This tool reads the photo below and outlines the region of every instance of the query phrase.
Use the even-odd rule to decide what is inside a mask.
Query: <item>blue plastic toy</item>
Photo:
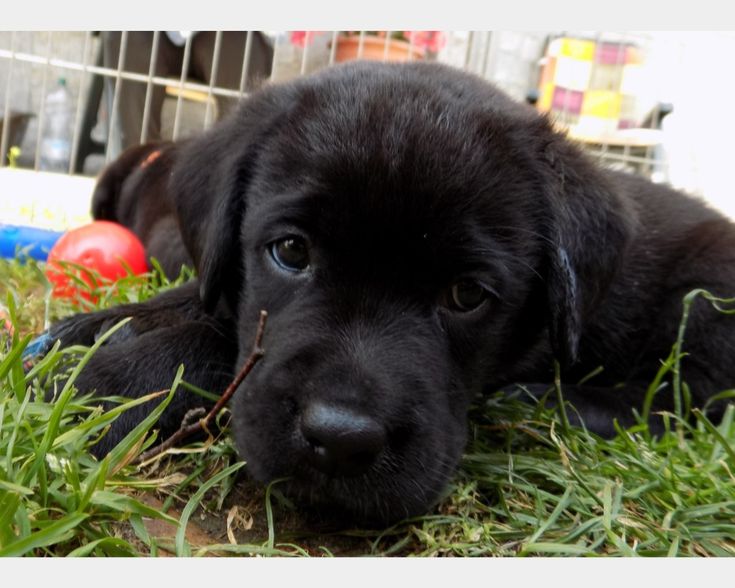
[[[16,256],[18,249],[23,250],[26,255],[40,261],[45,261],[50,251],[58,239],[62,236],[63,232],[54,231],[25,226],[8,225],[0,223],[0,257],[13,258]]]

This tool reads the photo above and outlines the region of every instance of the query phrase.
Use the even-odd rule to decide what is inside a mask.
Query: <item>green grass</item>
[[[604,440],[579,428],[570,427],[555,412],[495,396],[472,408],[471,437],[458,475],[434,512],[382,530],[322,528],[279,493],[277,482],[264,489],[237,478],[242,466],[227,435],[196,442],[139,466],[133,461],[155,438],[155,419],[167,402],[162,403],[101,462],[90,456],[88,449],[116,416],[132,406],[125,400],[105,414],[95,398],[76,393],[73,379],[95,348],[54,349],[25,374],[19,356],[33,333],[40,332],[48,321],[76,310],[73,306],[49,300],[41,264],[0,261],[0,300],[10,309],[15,335],[0,334],[0,555],[157,555],[163,551],[181,555],[233,554],[266,555],[352,555],[637,556],[735,556],[735,410],[731,405],[721,423],[712,423],[699,412],[685,419],[687,387],[677,376],[684,330],[650,390],[678,394],[678,414],[668,415],[669,433],[652,438],[644,424],[620,432],[614,440]],[[129,277],[112,289],[100,290],[99,307],[145,299],[173,285],[155,275],[152,281]],[[177,374],[165,399],[187,385],[185,368]],[[199,529],[209,540],[201,542],[192,531]],[[169,524],[164,534],[152,523]],[[54,391],[48,402],[41,389]]]

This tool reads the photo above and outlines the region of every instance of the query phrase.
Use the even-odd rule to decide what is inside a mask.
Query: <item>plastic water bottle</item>
[[[73,111],[72,99],[69,91],[66,86],[66,79],[62,77],[58,81],[57,88],[47,95],[44,106],[45,110],[44,128],[41,142],[40,157],[40,169],[45,171],[68,172],[70,166]]]

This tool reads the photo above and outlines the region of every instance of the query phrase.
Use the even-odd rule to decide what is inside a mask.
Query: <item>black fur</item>
[[[631,409],[642,406],[643,393],[675,340],[685,293],[698,286],[724,297],[735,294],[735,231],[731,222],[693,198],[639,178],[597,168],[542,117],[473,76],[438,65],[356,63],[255,92],[235,114],[199,138],[177,148],[167,189],[187,248],[199,273],[199,282],[139,305],[66,320],[54,332],[66,342],[89,342],[109,321],[130,314],[136,318],[126,336],[103,349],[85,371],[81,387],[136,396],[168,385],[179,362],[186,364],[186,377],[208,388],[221,388],[250,352],[260,309],[270,312],[264,343],[266,356],[233,397],[236,444],[252,475],[263,481],[289,475],[292,493],[361,519],[385,522],[424,511],[437,499],[456,467],[465,443],[467,406],[476,394],[518,383],[549,384],[555,357],[561,362],[565,393],[591,430],[612,434],[612,418],[631,424]],[[735,320],[696,302],[690,319],[683,370],[696,405],[735,382]],[[303,237],[309,245],[309,269],[287,272],[273,260],[271,244],[293,235]],[[462,313],[447,303],[452,286],[463,278],[482,284],[489,295],[477,309]],[[175,428],[188,402],[181,401],[166,417],[163,434]],[[107,436],[106,449],[148,409],[143,408]],[[576,382],[602,364],[605,370],[585,386]],[[670,392],[658,394],[654,408],[671,408]],[[344,432],[344,446],[330,444]],[[315,441],[311,433],[315,419],[319,430]]]

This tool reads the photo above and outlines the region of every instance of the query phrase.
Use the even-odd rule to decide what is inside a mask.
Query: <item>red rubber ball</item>
[[[126,264],[135,275],[147,272],[148,266],[144,247],[135,234],[119,224],[107,221],[97,221],[69,231],[60,237],[49,253],[46,274],[53,287],[53,295],[57,297],[71,298],[80,295],[85,298],[90,299],[85,289],[80,289],[59,265],[58,261],[70,262],[95,271],[103,278],[112,282],[128,274]],[[94,282],[89,275],[81,271],[78,276],[92,286]]]

